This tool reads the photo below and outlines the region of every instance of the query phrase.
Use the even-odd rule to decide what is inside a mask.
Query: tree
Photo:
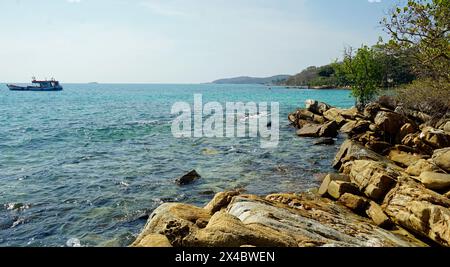
[[[375,50],[367,46],[363,46],[355,52],[353,48],[349,47],[345,49],[343,62],[339,63],[335,62],[334,66],[336,74],[338,80],[345,80],[352,88],[352,94],[356,99],[358,108],[364,108],[377,94],[378,89],[379,89],[383,79],[383,67]]]
[[[384,18],[381,23],[391,38],[389,45],[392,49],[402,52],[407,51],[414,60],[414,71],[420,76],[424,78],[432,78],[445,81],[450,83],[450,0],[409,0],[404,8],[398,7],[391,10],[388,18]]]

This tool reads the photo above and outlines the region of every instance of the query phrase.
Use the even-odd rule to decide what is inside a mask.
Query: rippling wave
[[[315,147],[312,140],[297,138],[293,129],[288,126],[287,114],[310,98],[323,100],[337,106],[348,107],[353,103],[347,91],[337,91],[289,90],[281,88],[270,90],[263,86],[227,85],[91,85],[67,84],[63,92],[54,93],[34,92],[10,92],[0,84],[0,233],[0,246],[124,246],[129,244],[144,225],[151,211],[164,202],[185,202],[200,205],[206,204],[214,193],[225,190],[239,188],[255,194],[265,194],[276,192],[301,191],[317,185],[320,172],[330,171],[330,162],[337,147]],[[203,93],[203,101],[262,102],[276,101],[280,103],[281,125],[280,145],[275,149],[267,150],[261,149],[259,140],[247,138],[239,139],[217,138],[174,139],[171,133],[171,120],[175,117],[170,114],[172,104],[179,101],[193,102],[194,93]],[[198,182],[185,187],[179,187],[174,184],[175,178],[194,168],[203,176]]]

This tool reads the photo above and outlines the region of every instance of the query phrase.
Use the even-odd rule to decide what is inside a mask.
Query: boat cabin
[[[43,81],[33,80],[32,83],[34,84],[38,84],[40,88],[50,88],[57,87],[59,86],[59,82],[54,80],[47,81]]]

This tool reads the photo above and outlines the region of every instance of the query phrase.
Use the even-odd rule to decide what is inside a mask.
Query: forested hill
[[[291,86],[300,86],[319,87],[323,86],[324,87],[335,87],[339,84],[337,79],[335,76],[335,71],[332,65],[327,65],[319,67],[312,66],[293,76],[292,76],[281,84]]]
[[[292,76],[288,75],[276,75],[276,76],[261,78],[243,76],[241,77],[230,78],[213,81],[213,83],[218,84],[268,84],[272,85],[273,84],[277,84],[281,83],[285,81]]]

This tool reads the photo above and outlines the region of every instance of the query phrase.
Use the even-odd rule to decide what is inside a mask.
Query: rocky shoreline
[[[307,100],[305,109],[300,109],[289,115],[290,122],[298,129],[297,136],[319,138],[318,144],[330,144],[340,132],[349,136],[337,153],[333,165],[339,173],[331,173],[324,177],[320,188],[306,193],[296,194],[275,194],[264,197],[233,192],[218,193],[207,206],[202,208],[180,203],[166,203],[157,208],[150,216],[144,229],[131,246],[138,247],[241,247],[245,246],[268,247],[399,247],[450,246],[450,118],[433,119],[427,114],[405,110],[389,97],[383,97],[359,111],[355,108],[344,110],[313,100]]]

